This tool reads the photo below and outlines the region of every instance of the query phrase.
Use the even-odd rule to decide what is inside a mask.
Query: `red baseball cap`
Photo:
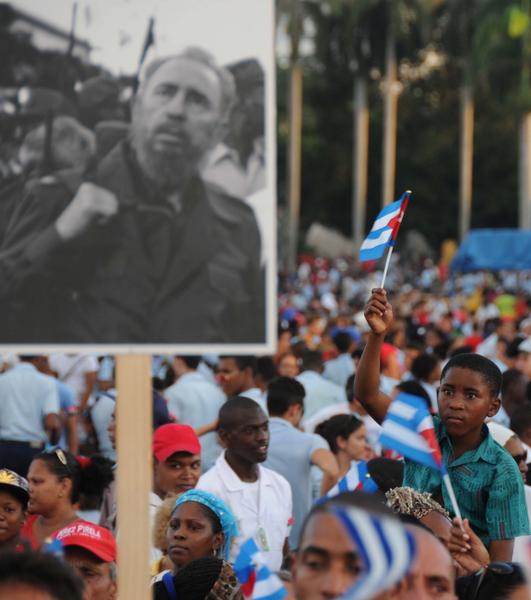
[[[177,452],[186,452],[199,455],[201,452],[201,446],[199,440],[192,427],[182,424],[167,424],[159,427],[155,430],[153,437],[153,454],[159,462],[163,462],[173,454]]]
[[[115,539],[109,530],[84,520],[79,520],[59,531],[53,536],[65,546],[77,546],[85,549],[93,554],[105,562],[112,562],[117,560],[117,548]]]

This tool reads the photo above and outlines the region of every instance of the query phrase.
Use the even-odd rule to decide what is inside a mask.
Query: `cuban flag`
[[[267,566],[256,542],[252,537],[241,545],[239,553],[234,564],[234,570],[241,586],[242,592],[246,598],[251,598],[255,600],[280,600],[287,595],[287,591],[278,576],[272,573]]]
[[[409,459],[442,472],[446,472],[437,438],[435,433],[433,421],[424,399],[410,394],[400,393],[391,404],[382,425],[382,429],[379,440],[382,446],[394,450],[403,456]]]
[[[360,461],[348,471],[346,475],[327,493],[326,497],[329,498],[338,494],[349,491],[362,490],[368,493],[374,493],[378,490],[378,486],[371,477],[368,470],[368,466],[366,461]]]
[[[345,600],[370,600],[402,579],[409,571],[416,556],[416,544],[413,536],[396,518],[374,515],[360,509],[355,508],[335,507],[334,512],[352,539],[363,564],[363,570],[361,576],[347,592],[341,597]]]
[[[384,207],[378,215],[369,234],[360,247],[359,256],[359,262],[377,260],[382,257],[387,248],[394,245],[404,214],[408,204],[411,192],[406,190],[400,199]]]

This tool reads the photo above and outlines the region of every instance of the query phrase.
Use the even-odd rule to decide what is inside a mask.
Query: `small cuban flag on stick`
[[[367,237],[361,245],[359,253],[359,261],[362,262],[381,259],[386,249],[389,248],[386,259],[382,280],[380,287],[384,287],[387,274],[393,249],[404,214],[409,202],[411,191],[406,191],[400,199],[384,207],[377,216],[372,228]]]
[[[461,515],[450,478],[443,460],[435,431],[432,417],[429,412],[424,399],[407,393],[400,393],[393,401],[382,424],[382,429],[379,440],[382,446],[396,451],[408,459],[440,471],[454,510],[455,515],[462,521]]]
[[[349,491],[362,490],[370,494],[375,493],[378,489],[377,485],[370,475],[368,469],[367,461],[360,461],[348,471],[346,475],[326,494],[326,498],[332,497],[341,493]]]
[[[340,598],[344,600],[369,600],[374,598],[381,592],[388,589],[403,578],[409,571],[416,556],[416,545],[413,535],[395,518],[384,516],[377,516],[357,508],[336,507],[332,510],[352,539],[363,564],[363,571],[352,587]]]
[[[240,583],[243,595],[247,598],[251,598],[255,600],[280,600],[287,595],[287,591],[278,576],[274,574],[269,570],[256,542],[253,538],[250,538],[241,545],[239,553],[234,564],[234,570]]]

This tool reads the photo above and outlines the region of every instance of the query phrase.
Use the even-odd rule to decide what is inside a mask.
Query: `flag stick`
[[[387,255],[381,282],[380,287],[380,288],[384,288],[385,282],[387,276],[388,270],[390,264],[390,260],[393,250],[394,246],[390,246],[388,249]]]
[[[462,518],[460,510],[457,501],[450,478],[448,473],[443,473],[443,481],[445,485],[451,501],[454,512],[456,516],[462,524]]]

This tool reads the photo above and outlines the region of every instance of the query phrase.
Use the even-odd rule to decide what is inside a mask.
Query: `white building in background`
[[[43,19],[12,5],[11,6],[15,17],[9,29],[11,33],[27,38],[34,46],[40,50],[55,51],[66,53],[71,42],[71,38],[70,31],[61,28]],[[91,49],[91,44],[87,41],[74,36],[72,54],[84,62],[88,62]]]

